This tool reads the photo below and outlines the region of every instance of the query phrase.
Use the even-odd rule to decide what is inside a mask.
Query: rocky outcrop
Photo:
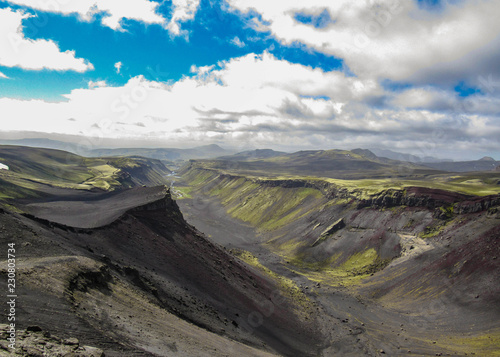
[[[452,205],[457,202],[463,201],[472,197],[458,193],[436,189],[432,189],[417,187],[410,187],[405,190],[396,190],[392,189],[386,190],[381,193],[370,198],[361,200],[358,205],[358,208],[371,207],[376,207],[387,208],[399,206],[422,207],[433,209],[439,207]]]
[[[291,189],[296,188],[311,188],[320,191],[326,198],[331,200],[338,199],[346,200],[357,203],[357,208],[360,209],[368,207],[377,208],[388,208],[401,206],[418,207],[426,208],[430,210],[435,210],[436,214],[435,216],[439,218],[442,212],[441,208],[445,208],[459,214],[466,213],[474,213],[484,211],[496,206],[500,205],[500,195],[494,195],[479,197],[440,189],[436,189],[421,187],[409,187],[405,189],[388,189],[370,197],[360,199],[358,193],[330,182],[319,180],[295,179],[252,179],[241,176],[226,174],[222,174],[216,170],[201,168],[194,168],[191,170],[197,170],[210,173],[213,180],[211,185],[216,185],[222,181],[243,179],[252,181],[263,187],[278,187]]]
[[[63,339],[52,335],[48,332],[43,330],[37,326],[30,326],[25,331],[16,331],[15,342],[10,345],[8,338],[10,338],[9,325],[0,325],[0,356],[31,356],[36,357],[40,356],[53,357],[65,356],[84,357],[104,357],[105,355],[102,349],[94,347],[81,345],[79,339],[73,338]]]
[[[492,207],[500,205],[500,195],[493,195],[481,197],[477,197],[443,190],[417,187],[411,187],[405,190],[387,190],[378,195],[362,200],[358,204],[358,208],[372,207],[377,208],[389,208],[398,206],[421,207],[433,210],[442,207],[452,207],[453,212],[459,214],[480,212],[485,211]]]
[[[489,196],[481,197],[468,200],[460,202],[455,205],[455,211],[460,214],[469,213],[473,213],[478,212],[485,211],[497,206],[500,206],[500,195],[491,195]]]
[[[346,226],[345,222],[343,218],[340,218],[328,227],[318,238],[311,246],[314,247],[318,245],[328,238],[328,236],[330,236],[339,230],[345,227]]]
[[[171,209],[177,211],[178,207],[176,203],[171,196],[170,189],[165,187],[164,196],[159,199],[130,209],[128,212],[150,211],[163,210],[169,210]]]

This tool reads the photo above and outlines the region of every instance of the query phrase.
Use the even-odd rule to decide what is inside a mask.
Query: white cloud
[[[262,55],[250,54],[224,63],[222,70],[210,72],[217,77],[227,86],[259,89],[268,87],[280,89],[301,96],[327,96],[338,102],[342,102],[353,99],[362,99],[366,96],[381,92],[375,80],[361,80],[354,77],[348,77],[341,72],[335,71],[327,72],[298,64],[278,60],[265,51]]]
[[[458,96],[454,91],[438,89],[429,86],[425,87],[411,88],[398,93],[393,94],[388,102],[389,104],[402,110],[410,110],[414,109],[425,110],[436,112],[447,112],[451,114],[482,115],[487,116],[500,114],[500,98],[493,94],[474,94],[469,96],[463,97]]]
[[[266,52],[262,57],[253,54],[222,63],[218,69],[213,66],[193,67],[195,77],[186,77],[171,85],[148,81],[141,77],[132,78],[124,87],[105,87],[105,82],[89,82],[89,88],[75,90],[65,96],[67,101],[59,103],[48,103],[41,101],[21,101],[5,98],[0,100],[0,109],[7,119],[10,115],[19,119],[9,123],[3,130],[19,130],[28,126],[32,130],[46,130],[48,122],[53,131],[68,134],[77,134],[90,128],[105,117],[116,124],[106,134],[116,138],[125,135],[143,135],[148,132],[165,134],[174,137],[191,136],[190,131],[201,133],[205,131],[204,125],[233,118],[235,122],[223,124],[230,131],[246,130],[252,126],[280,121],[286,124],[287,118],[279,113],[285,103],[300,103],[304,109],[324,117],[336,112],[349,95],[362,99],[363,92],[354,88],[357,80],[336,72],[327,73],[276,59]],[[140,122],[145,123],[145,128],[135,128],[131,131],[117,122],[135,123]],[[331,102],[311,97],[326,94],[334,97]],[[160,121],[151,118],[162,118],[169,121],[167,127]],[[67,118],[75,118],[70,123]],[[317,89],[315,83],[321,85]]]
[[[97,88],[103,87],[107,87],[107,85],[106,81],[103,80],[99,81],[95,81],[95,82],[91,80],[91,81],[88,82],[88,88],[92,89]]]
[[[180,24],[183,22],[194,19],[196,13],[198,9],[200,4],[200,0],[173,0],[172,3],[173,9],[173,13],[172,17],[170,21],[166,27],[172,34],[176,35],[180,35],[181,31]]]
[[[500,123],[496,109],[500,104],[493,96],[474,100],[482,105],[483,111],[490,107],[490,112],[485,114],[474,111],[456,113],[433,110],[438,102],[453,106],[460,101],[451,93],[430,88],[412,89],[394,95],[385,91],[372,80],[349,77],[338,71],[327,72],[277,59],[268,53],[260,55],[251,54],[220,63],[216,66],[192,67],[193,75],[171,84],[149,81],[141,76],[135,77],[122,87],[109,87],[89,83],[89,88],[74,90],[66,96],[66,102],[52,103],[40,101],[23,101],[4,98],[0,100],[0,110],[3,119],[2,130],[22,130],[26,128],[35,131],[112,138],[137,138],[168,141],[172,145],[195,145],[201,140],[213,140],[240,147],[247,145],[288,149],[296,148],[359,147],[382,146],[409,151],[422,156],[440,156],[448,148],[468,147],[468,153],[478,152],[489,145],[497,145],[500,134]],[[366,103],[374,97],[384,97],[392,105],[378,108]]]
[[[120,61],[116,63],[115,62],[114,66],[116,70],[117,73],[119,74],[123,65],[121,61]]]
[[[236,36],[229,42],[236,46],[241,48],[245,47],[245,43],[242,41]]]
[[[124,19],[130,19],[142,22],[148,24],[164,24],[165,20],[161,15],[155,12],[159,5],[157,2],[145,0],[129,0],[125,1],[119,0],[64,0],[50,1],[28,0],[9,0],[10,3],[26,6],[34,9],[67,15],[72,14],[78,14],[81,19],[85,21],[89,21],[93,19],[94,15],[98,13],[103,13],[107,14],[102,21],[103,25],[111,28],[117,30],[121,29],[121,21]]]
[[[157,12],[160,3],[149,0],[98,0],[64,0],[50,1],[28,0],[9,0],[9,2],[39,10],[67,15],[73,14],[77,14],[82,21],[92,21],[97,13],[101,13],[106,15],[102,20],[103,25],[115,30],[122,30],[122,19],[128,19],[135,20],[147,24],[158,24],[163,26],[167,29],[174,35],[179,35],[184,34],[181,28],[181,23],[194,19],[196,13],[199,7],[200,0],[172,0],[172,18],[168,20]]]
[[[441,110],[450,109],[458,105],[458,101],[454,93],[450,93],[446,91],[429,88],[412,88],[395,95],[392,100],[392,104],[402,108],[413,109]]]
[[[22,29],[22,20],[31,16],[20,11],[14,11],[9,8],[0,9],[0,65],[8,67],[20,67],[25,69],[36,70],[46,69],[57,70],[71,70],[79,72],[83,72],[93,69],[93,65],[84,59],[76,58],[74,51],[69,51],[61,52],[57,45],[53,41],[47,40],[33,40],[25,38]]]
[[[500,7],[496,0],[466,0],[455,3],[445,2],[443,11],[433,13],[419,8],[415,0],[378,0],[362,1],[340,0],[334,2],[329,0],[312,0],[305,3],[300,0],[279,1],[257,0],[227,0],[233,9],[246,13],[252,10],[262,15],[262,20],[250,19],[251,24],[257,21],[260,27],[264,27],[285,44],[290,44],[296,41],[303,43],[321,52],[342,58],[352,71],[359,76],[377,78],[388,78],[393,80],[418,79],[438,65],[442,76],[448,73],[460,73],[462,69],[469,67],[468,73],[481,72],[482,62],[491,55],[491,51],[481,51],[492,41],[499,37],[500,31]],[[300,23],[294,17],[297,13],[317,15],[324,10],[328,11],[333,21],[325,28],[318,29],[311,25]],[[475,53],[482,56],[470,56],[466,63],[455,63],[466,56]],[[498,58],[499,50],[497,45],[494,50]]]

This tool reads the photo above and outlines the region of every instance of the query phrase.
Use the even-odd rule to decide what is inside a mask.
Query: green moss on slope
[[[295,271],[300,274],[306,276],[309,280],[332,286],[350,286],[359,284],[364,279],[368,277],[372,274],[384,268],[390,261],[390,259],[381,259],[373,247],[364,251],[352,255],[343,263],[337,266],[336,262],[341,258],[341,253],[337,253],[325,261],[315,262],[306,262],[298,257],[292,260],[292,264],[296,267]]]

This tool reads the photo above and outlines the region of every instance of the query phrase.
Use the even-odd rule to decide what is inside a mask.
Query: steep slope
[[[59,223],[48,220],[46,216],[20,215],[4,211],[0,215],[3,230],[1,235],[2,243],[14,242],[19,256],[17,279],[19,295],[22,299],[22,309],[18,314],[18,327],[23,328],[35,324],[52,333],[65,337],[75,337],[88,344],[101,348],[110,356],[129,355],[190,356],[197,355],[202,351],[211,356],[236,355],[262,356],[272,353],[288,356],[316,356],[323,343],[322,335],[314,327],[315,311],[306,299],[298,300],[292,286],[284,287],[282,282],[246,265],[209,241],[185,222],[168,190],[161,187],[129,190],[103,198],[99,195],[99,209],[104,213],[119,202],[136,202],[135,206],[128,205],[125,211],[85,228],[67,226],[75,220],[62,218]],[[51,201],[56,217],[58,209],[65,210],[66,201]],[[142,190],[145,197],[142,202],[137,199]],[[86,198],[79,203],[83,205],[92,200]]]
[[[311,291],[331,316],[342,316],[347,307],[349,313],[343,321],[362,321],[364,325],[352,324],[350,330],[361,329],[372,343],[395,355],[407,349],[421,355],[477,353],[486,356],[494,355],[500,346],[499,310],[500,288],[493,282],[500,279],[497,242],[500,237],[500,199],[497,174],[459,177],[436,176],[427,180],[333,180],[314,178],[268,178],[231,174],[191,162],[183,171],[183,178],[190,188],[193,199],[184,199],[180,203],[190,222],[203,227],[213,240],[230,247],[251,251],[260,256],[259,262],[279,273],[311,286],[322,286]],[[226,216],[256,230],[257,235],[231,240],[218,238],[221,228],[212,222],[230,222]],[[347,355],[356,355],[355,351],[341,350]],[[338,299],[339,292],[348,294]]]
[[[64,194],[64,190],[70,189],[66,194],[76,194],[73,190],[88,191],[96,190],[107,191],[128,187],[143,185],[151,186],[165,184],[167,181],[165,177],[171,171],[158,160],[139,158],[86,158],[63,151],[56,150],[16,146],[0,146],[0,161],[9,167],[9,170],[0,170],[0,180],[3,189],[0,194],[2,199],[29,197],[41,197]]]

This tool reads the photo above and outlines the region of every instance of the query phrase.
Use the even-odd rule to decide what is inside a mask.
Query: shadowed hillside
[[[0,170],[0,180],[3,184],[0,199],[31,197],[44,197],[52,194],[56,195],[73,194],[73,189],[80,191],[105,191],[140,185],[161,185],[167,182],[165,177],[170,173],[169,169],[158,160],[137,157],[133,158],[87,158],[59,150],[13,146],[0,146],[0,162],[8,166],[10,170]]]
[[[19,330],[33,326],[66,339],[77,338],[81,344],[99,348],[108,356],[140,355],[149,356],[194,356],[203,351],[208,356],[235,355],[262,356],[278,355],[293,356],[316,356],[324,343],[322,334],[313,323],[318,315],[312,304],[293,283],[247,265],[224,249],[208,241],[204,235],[185,222],[167,186],[138,187],[134,169],[143,160],[127,159],[125,163],[133,168],[122,183],[97,190],[82,188],[78,181],[86,178],[89,162],[101,164],[105,159],[89,160],[77,157],[78,163],[72,165],[56,152],[33,149],[24,149],[17,160],[7,154],[13,152],[8,148],[1,153],[13,168],[9,175],[36,181],[37,169],[42,171],[44,185],[52,189],[35,198],[31,190],[17,199],[7,198],[8,206],[0,211],[1,238],[4,243],[14,243],[18,254],[17,288],[20,304],[16,325]],[[63,166],[62,171],[76,173],[72,180],[62,181],[55,167],[59,164]],[[62,188],[63,182],[78,186]],[[31,166],[30,155],[39,162]],[[0,272],[6,278],[8,272],[4,267]],[[6,279],[2,279],[2,288],[6,289]]]

